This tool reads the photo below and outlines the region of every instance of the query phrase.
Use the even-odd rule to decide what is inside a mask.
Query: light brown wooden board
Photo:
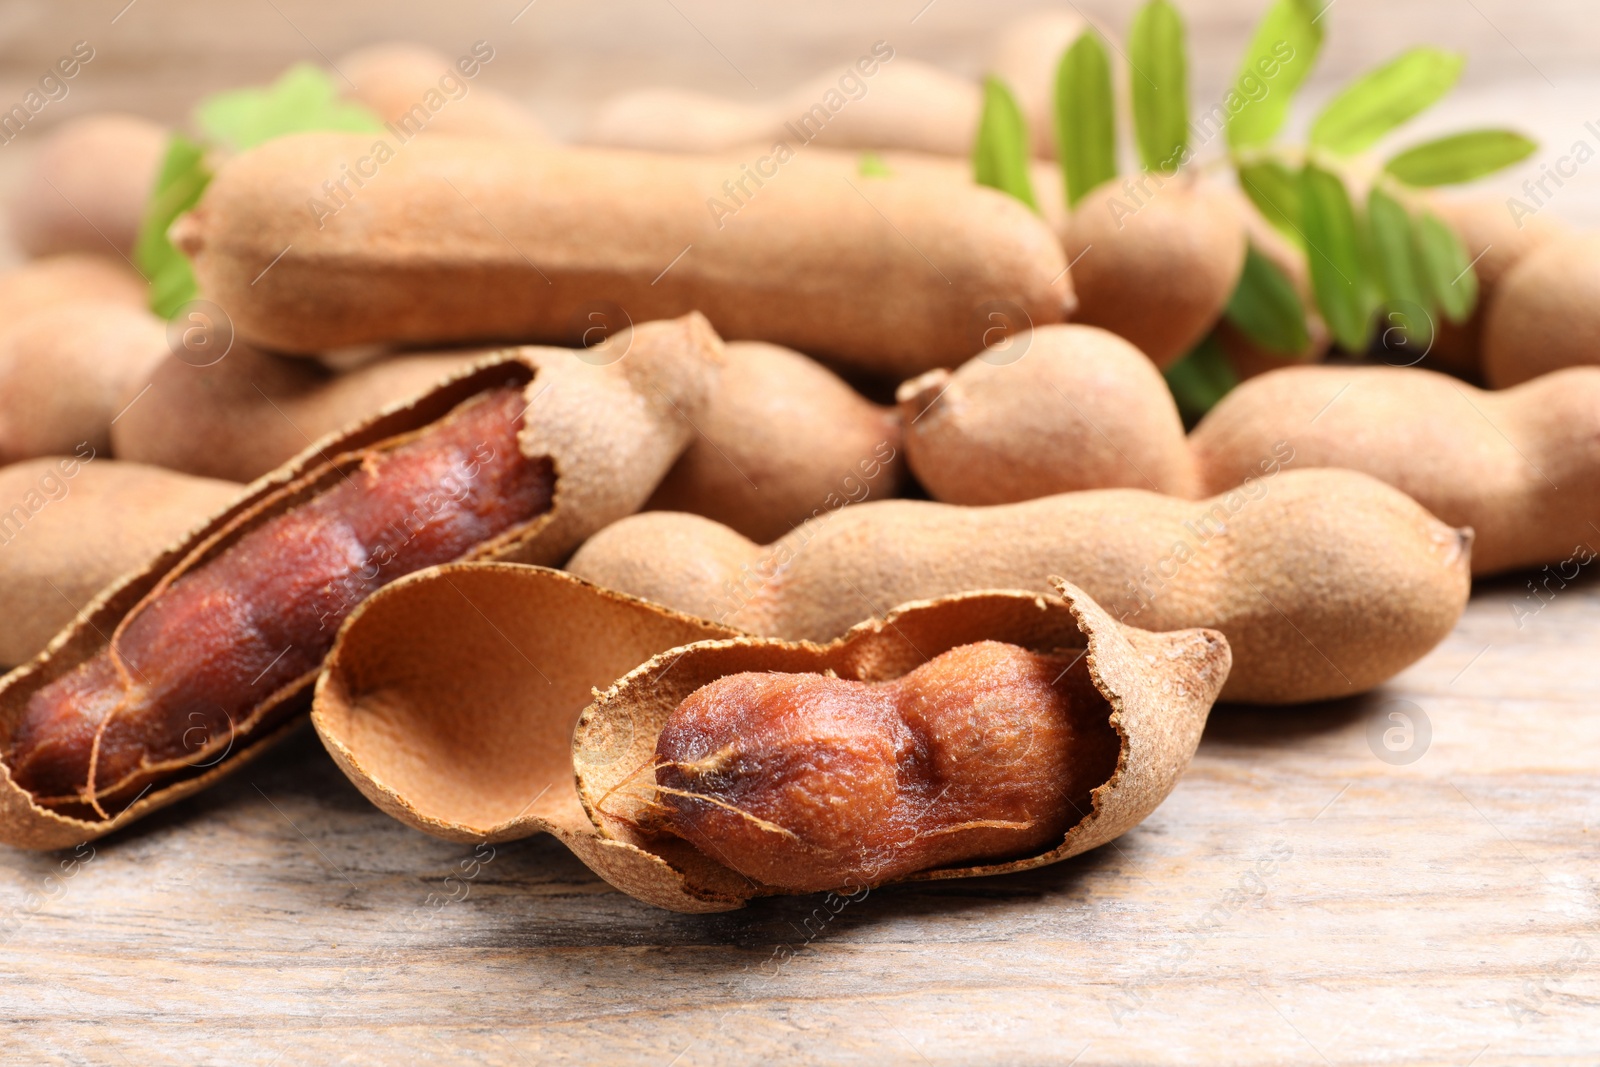
[[[1592,1063],[1600,1039],[1600,842],[1599,583],[1579,582],[1517,628],[1515,580],[1484,587],[1449,641],[1381,692],[1336,704],[1293,710],[1218,709],[1191,772],[1149,821],[1117,842],[1077,860],[1017,876],[882,889],[830,916],[820,897],[765,899],[738,913],[691,917],[655,910],[611,890],[548,838],[475,849],[431,839],[390,820],[359,797],[307,733],[218,789],[93,846],[93,858],[62,879],[59,855],[4,854],[0,901],[0,1053],[8,1063],[755,1063],[1143,1063]],[[1432,743],[1415,763],[1395,767],[1374,756],[1367,730],[1402,699],[1431,720]]]

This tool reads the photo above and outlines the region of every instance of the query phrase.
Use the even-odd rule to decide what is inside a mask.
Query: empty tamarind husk
[[[900,678],[948,650],[982,641],[997,641],[1059,656],[1084,678],[1073,690],[1073,724],[1092,753],[1096,731],[1110,741],[1118,754],[1060,840],[1031,855],[916,871],[887,881],[963,878],[1019,871],[1060,861],[1110,841],[1138,824],[1166,798],[1190,760],[1231,663],[1230,647],[1220,633],[1202,628],[1157,634],[1120,624],[1075,585],[1053,578],[1058,595],[1005,591],[970,592],[904,605],[824,645],[750,636],[711,641],[661,653],[622,678],[582,714],[572,743],[579,794],[600,835],[656,856],[657,865],[637,865],[612,882],[639,899],[678,910],[739,906],[751,898],[782,891],[743,876],[691,844],[653,829],[657,789],[653,777],[658,734],[680,704],[703,685],[744,672],[810,673],[879,684]],[[1003,731],[1008,708],[978,706]],[[875,881],[852,879],[836,888],[857,893]]]
[[[209,785],[292,729],[339,623],[370,590],[421,566],[454,558],[496,558],[559,563],[587,533],[638,508],[686,444],[721,363],[721,343],[698,315],[646,325],[610,340],[611,355],[525,347],[496,354],[419,396],[323,439],[250,487],[243,497],[142,568],[106,589],[32,661],[0,682],[0,840],[23,847],[55,848],[94,838]],[[266,647],[257,681],[211,691],[208,678],[238,674]],[[202,721],[184,729],[191,705]],[[185,666],[185,651],[206,673]]]
[[[242,340],[298,354],[369,343],[436,344],[507,339],[572,343],[591,329],[593,314],[639,321],[701,311],[725,338],[772,341],[879,374],[905,376],[936,366],[957,364],[977,350],[997,308],[1013,322],[1060,322],[1074,305],[1062,247],[1048,226],[1023,204],[995,190],[909,173],[865,181],[802,148],[754,160],[551,147],[506,140],[422,137],[395,149],[370,136],[311,132],[275,139],[225,162],[197,206],[173,225],[172,239],[192,260],[203,292],[227,310]],[[369,176],[358,189],[340,167]],[[323,189],[335,177],[343,183],[336,198]]]

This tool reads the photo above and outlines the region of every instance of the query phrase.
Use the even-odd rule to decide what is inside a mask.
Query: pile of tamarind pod
[[[1129,487],[1188,497],[1218,495],[1282,469],[1336,467],[1364,472],[1406,493],[1440,520],[1475,531],[1471,571],[1480,575],[1564,560],[1595,535],[1591,527],[1600,499],[1600,367],[1570,367],[1501,391],[1488,391],[1420,367],[1290,366],[1255,377],[1229,393],[1186,438],[1171,394],[1134,348],[1106,332],[1073,324],[1034,330],[1022,358],[1002,365],[979,356],[954,371],[932,371],[904,384],[899,393],[909,468],[934,499],[959,505],[1012,503],[1081,490]]]

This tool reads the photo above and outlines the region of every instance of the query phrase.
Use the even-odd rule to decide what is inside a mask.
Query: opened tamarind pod
[[[406,42],[386,42],[363,47],[340,57],[336,67],[353,87],[348,94],[409,137],[426,131],[452,136],[509,137],[544,141],[549,135],[532,111],[508,96],[476,81],[487,63],[493,62],[494,48],[481,40],[455,59],[428,47]]]
[[[142,388],[154,368],[170,354],[165,323],[144,309],[119,303],[82,300],[43,306],[0,327],[0,462],[12,462],[29,457],[68,454],[85,447],[100,455],[109,452],[112,426],[131,390]]]
[[[1246,247],[1245,224],[1236,193],[1186,172],[1174,176],[1149,172],[1117,182],[1108,182],[1087,195],[1072,213],[1063,236],[1078,301],[1074,322],[1103,327],[1131,341],[1163,369],[1178,360],[1199,342],[1224,313],[1243,268]]]
[[[147,297],[147,285],[132,269],[122,262],[99,255],[71,253],[40,258],[0,274],[0,333],[23,316],[60,304],[86,302],[113,303],[132,308],[144,308]]]
[[[901,427],[893,411],[870,403],[831,371],[795,351],[759,342],[728,343],[726,363],[705,415],[697,421],[698,435],[651,496],[647,509],[691,512],[712,518],[755,540],[774,540],[808,518],[850,503],[895,496],[902,478]]]
[[[1481,338],[1483,377],[1491,388],[1505,389],[1561,368],[1600,364],[1600,237],[1588,234],[1547,240],[1515,263],[1499,280],[1485,310]]]
[[[242,484],[196,477],[113,459],[87,447],[74,454],[28,460],[0,468],[0,665],[12,667],[34,657],[106,585],[149,559],[243,493]]]
[[[698,92],[665,88],[637,90],[616,97],[603,104],[585,140],[595,145],[660,152],[715,153],[747,145],[769,146],[781,140],[797,150],[807,146],[846,149],[903,149],[960,157],[969,154],[981,109],[981,91],[975,83],[919,61],[897,57],[888,42],[877,42],[868,53],[830,68],[771,102],[745,103]]]
[[[1592,523],[1600,513],[1600,367],[1568,368],[1500,392],[1483,391],[1442,374],[1412,367],[1292,367],[1257,378],[1235,389],[1204,418],[1189,437],[1206,492],[1220,492],[1254,474],[1259,449],[1292,448],[1295,467],[1340,467],[1364,472],[1401,490],[1448,524],[1473,528],[1472,572],[1481,575],[1567,559],[1581,546],[1600,544]]]
[[[615,885],[655,903],[682,909],[672,892],[678,885],[699,900],[735,905],[757,895],[825,889],[854,893],[885,882],[995,875],[1054,863],[1109,841],[1141,822],[1166,797],[1191,758],[1207,714],[1229,672],[1229,645],[1209,629],[1153,634],[1120,623],[1079,589],[1057,579],[1052,594],[979,591],[899,607],[825,645],[750,637],[708,641],[659,654],[618,682],[582,714],[573,743],[580,796],[602,834],[660,857],[675,876]]]
[[[985,312],[998,302],[1039,325],[1060,321],[1071,304],[1062,251],[1048,227],[1016,200],[994,190],[902,175],[863,185],[828,163],[793,154],[742,168],[737,160],[657,156],[595,149],[552,149],[505,141],[421,139],[391,151],[380,138],[313,132],[271,141],[224,163],[198,206],[173,226],[174,240],[193,260],[204,293],[228,310],[240,337],[268,348],[300,353],[373,342],[430,343],[500,338],[577,339],[596,307],[618,310],[634,321],[701,310],[724,336],[781,343],[875,373],[902,376],[963,360],[979,347]],[[323,190],[348,164],[364,184],[345,181],[337,198]]]
[[[197,365],[188,354],[170,354],[144,379],[134,381],[121,399],[122,413],[110,430],[112,449],[118,457],[198,475],[247,482],[269,472],[326,434],[415,395],[481,357],[483,353],[401,355],[388,357],[339,375],[310,360],[281,357],[237,343],[217,362]]]
[[[1006,20],[996,33],[990,51],[988,69],[1010,88],[1027,121],[1035,156],[1054,159],[1057,155],[1055,119],[1056,79],[1062,56],[1088,27],[1082,16],[1073,10],[1040,9]],[[1062,187],[1058,178],[1054,185],[1043,187],[1052,191],[1047,200],[1058,201],[1053,192]]]
[[[9,204],[10,230],[18,246],[33,257],[75,252],[130,257],[168,145],[168,132],[159,124],[130,114],[102,113],[71,118],[50,132],[26,168],[25,173]]]
[[[1208,626],[1227,635],[1235,660],[1224,698],[1251,703],[1293,703],[1351,695],[1375,687],[1426,653],[1452,629],[1468,598],[1471,531],[1445,525],[1399,491],[1358,472],[1338,470],[1283,470],[1295,455],[1286,445],[1260,456],[1257,476],[1221,495],[1195,502],[1133,489],[1094,490],[981,509],[907,500],[862,503],[813,519],[770,546],[757,545],[702,517],[651,512],[627,518],[592,537],[570,560],[569,570],[594,582],[752,632],[798,640],[826,640],[893,604],[975,588],[1046,588],[1046,577],[1056,573],[1079,585],[1121,620],[1159,631]]]
[[[1080,325],[1054,325],[1010,337],[954,370],[932,370],[902,384],[897,394],[909,467],[934,499],[953,504],[979,505],[1012,503],[1075,490],[1132,487],[1183,497],[1198,496],[1198,482],[1178,410],[1160,373],[1140,350],[1107,330]]]
[[[612,339],[614,363],[596,364],[569,350],[522,348],[493,357],[415,399],[326,438],[254,485],[244,497],[143,568],[105,590],[30,664],[0,681],[0,839],[25,847],[54,847],[100,835],[212,782],[290,730],[339,624],[363,597],[402,574],[460,557],[559,562],[589,531],[637,508],[688,441],[691,419],[703,407],[721,358],[720,343],[700,317],[646,324]]]
[[[1515,219],[1506,205],[1499,200],[1434,197],[1426,205],[1457,233],[1478,278],[1478,299],[1469,320],[1458,325],[1437,314],[1433,341],[1422,367],[1445,371],[1481,385],[1484,379],[1483,335],[1487,309],[1493,302],[1503,280],[1515,266],[1553,240],[1567,236],[1567,227],[1547,214]]]

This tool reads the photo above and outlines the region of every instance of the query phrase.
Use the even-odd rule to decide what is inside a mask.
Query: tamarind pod
[[[608,301],[635,321],[699,309],[728,337],[784,344],[866,370],[902,376],[962,360],[977,349],[984,306],[1003,300],[1037,325],[1060,321],[1072,301],[1059,242],[1025,206],[997,191],[905,176],[874,180],[869,191],[824,162],[793,157],[734,211],[719,216],[707,205],[743,173],[729,160],[654,156],[595,149],[546,149],[505,141],[421,139],[402,145],[336,214],[319,218],[307,207],[341,163],[372,156],[374,138],[313,132],[268,142],[225,163],[195,210],[174,224],[174,239],[193,260],[203,291],[228,310],[241,338],[271,348],[299,353],[380,341],[423,343],[505,337],[569,339],[582,332],[586,310]]]
[[[343,374],[334,374],[310,360],[280,357],[239,343],[216,363],[200,366],[170,354],[146,378],[133,381],[120,400],[121,415],[111,429],[111,447],[118,457],[198,475],[244,482],[256,479],[303,450],[310,441],[422,391],[480,357],[482,353],[402,355],[384,358]]]
[[[1547,241],[1520,259],[1500,280],[1485,312],[1481,346],[1484,379],[1491,388],[1504,389],[1562,368],[1597,364],[1600,354],[1600,238],[1586,235]]]
[[[1568,234],[1562,223],[1546,215],[1514,220],[1505,204],[1495,200],[1435,197],[1426,206],[1450,226],[1460,238],[1478,279],[1478,299],[1472,315],[1465,323],[1456,324],[1436,315],[1434,339],[1426,358],[1426,368],[1442,370],[1481,385],[1483,381],[1483,335],[1486,313],[1507,274],[1531,253]]]
[[[660,152],[716,153],[743,146],[770,147],[781,140],[792,148],[899,149],[962,157],[969,155],[981,108],[981,90],[972,82],[916,60],[900,58],[879,61],[862,56],[870,75],[846,61],[822,72],[773,101],[749,104],[697,92],[666,88],[638,90],[619,95],[603,104],[585,140],[594,145]]]
[[[1037,157],[1056,158],[1055,99],[1056,76],[1062,56],[1088,26],[1083,17],[1074,11],[1041,9],[1009,19],[1001,25],[991,46],[988,70],[1008,85],[1027,120],[1033,152]],[[1056,202],[1061,185],[1059,179],[1048,188],[1047,199]]]
[[[1225,310],[1242,270],[1246,247],[1245,226],[1236,194],[1187,174],[1172,176],[1148,173],[1137,179],[1106,183],[1083,198],[1071,216],[1063,238],[1079,304],[1073,321],[1106,328],[1134,343],[1162,369],[1177,361],[1205,336]]]
[[[1264,454],[1253,481],[1207,501],[1188,501],[1134,489],[1095,490],[979,509],[919,501],[866,502],[812,520],[774,544],[760,547],[703,518],[652,512],[624,519],[588,540],[567,567],[590,581],[763,635],[823,641],[893,604],[975,588],[1042,588],[1051,573],[1072,580],[1124,621],[1161,631],[1204,626],[1226,634],[1235,657],[1225,699],[1253,703],[1294,703],[1351,695],[1375,687],[1423,655],[1449,633],[1468,599],[1471,531],[1446,526],[1401,492],[1357,471],[1282,469],[1294,455],[1285,449]]]
[[[451,136],[510,137],[542,141],[550,139],[543,126],[531,110],[506,95],[479,83],[464,74],[461,64],[474,71],[482,69],[471,55],[455,60],[433,49],[407,42],[386,42],[363,47],[340,57],[336,67],[353,86],[348,95],[373,110],[384,122],[396,124],[413,133],[428,132]]]
[[[534,518],[470,546],[468,556],[558,562],[590,531],[638,508],[688,441],[691,421],[706,403],[721,358],[720,343],[698,315],[675,321],[645,324],[611,340],[626,357],[601,366],[569,350],[521,348],[496,355],[414,399],[323,439],[248,489],[244,496],[148,564],[103,591],[34,661],[0,680],[0,768],[0,839],[23,847],[52,848],[102,835],[148,812],[207,786],[280,738],[303,705],[317,665],[267,691],[223,731],[211,729],[215,710],[204,706],[194,752],[174,770],[171,758],[129,775],[102,799],[95,788],[82,800],[34,795],[18,783],[12,756],[33,698],[57,685],[50,707],[104,720],[119,702],[99,698],[121,674],[107,675],[109,637],[131,630],[145,611],[188,578],[203,578],[207,564],[264,530],[265,555],[275,558],[377,540],[337,521],[322,535],[297,536],[283,524],[364,470],[376,450],[391,450],[443,427],[456,407],[512,382],[519,391],[518,470],[529,465],[548,472],[548,506]],[[282,603],[333,599],[329,630],[367,589],[357,578],[369,568],[355,548],[342,559],[358,570],[323,586],[295,563],[244,570],[266,584],[287,579],[307,586]],[[201,602],[194,620],[204,628],[234,633],[230,618]],[[267,611],[245,619],[262,633],[290,622]],[[405,491],[422,494],[424,506],[437,484],[422,471]],[[158,631],[162,639],[189,632],[180,626]],[[143,775],[149,791],[133,792]]]
[[[32,313],[65,303],[113,303],[132,308],[144,308],[148,289],[144,281],[125,264],[103,256],[80,253],[68,253],[38,259],[0,274],[0,332],[7,330],[12,323]]]
[[[167,147],[168,133],[161,125],[136,116],[112,112],[74,117],[54,129],[39,148],[10,203],[9,215],[13,239],[31,257],[75,252],[130,256]]]
[[[1132,487],[1183,497],[1198,496],[1198,481],[1178,411],[1160,373],[1142,352],[1116,335],[1095,327],[1056,324],[1013,337],[963,364],[957,371],[933,370],[902,384],[896,396],[906,435],[907,463],[933,498],[950,504],[981,505],[1011,503],[1075,490]]]
[[[754,896],[815,885],[853,893],[882,882],[991,875],[1053,863],[1105,843],[1138,824],[1166,797],[1193,753],[1207,714],[1230,669],[1229,643],[1212,630],[1154,634],[1121,624],[1078,588],[1054,578],[1052,594],[982,590],[906,605],[857,627],[825,646],[752,636],[706,642],[661,653],[617,682],[580,716],[573,745],[580,797],[601,834],[661,857],[662,876],[641,868],[612,883],[643,899],[682,911],[684,899],[735,906]],[[663,768],[657,752],[676,751],[703,767],[718,757],[674,730],[673,720],[696,691],[753,675],[798,687],[906,686],[918,670],[936,675],[959,696],[941,709],[910,701],[903,724],[921,736],[900,773],[871,765],[872,734],[852,729],[850,707],[819,707],[777,724],[750,720],[734,727],[738,766],[725,766],[721,786],[745,777],[750,797],[766,791],[781,806],[758,834],[770,854],[755,861],[775,882],[740,872],[731,834],[699,835],[701,848],[663,832],[684,822],[662,802],[673,795],[654,780]],[[1001,696],[985,699],[974,685],[934,668],[952,648],[993,641],[1065,659],[1067,666],[1042,680],[1062,683],[1070,698],[1070,742],[1060,728]],[[971,802],[972,822],[1024,822],[984,807],[989,799],[1059,820],[1023,845],[1028,829],[982,841],[982,828],[944,822],[937,804],[895,804],[883,821],[864,811],[897,785],[913,792],[931,764],[949,774],[943,785]],[[916,832],[1009,849],[1006,856],[958,855],[904,841]],[[887,835],[897,839],[897,862],[838,863],[838,858],[870,851]],[[1062,762],[1069,764],[1066,787],[1051,804],[1039,765]],[[1019,798],[1002,779],[1009,773],[1027,793],[1039,782],[1038,797]],[[718,735],[733,722],[700,720]],[[908,827],[902,816],[920,806],[922,817]],[[919,859],[936,866],[910,870]]]
[[[1361,471],[1396,487],[1446,523],[1473,528],[1472,572],[1480,575],[1563,560],[1597,537],[1590,523],[1600,516],[1600,368],[1568,368],[1501,392],[1487,392],[1435,372],[1409,367],[1293,367],[1256,378],[1231,392],[1195,429],[1189,438],[1207,492],[1217,493],[1255,473],[1260,449],[1283,443],[1293,451],[1295,467],[1338,467]]]
[[[193,477],[87,452],[72,455],[34,459],[0,468],[0,665],[13,666],[31,659],[107,584],[151,557],[243,492],[243,485]]]
[[[654,492],[646,509],[693,512],[712,518],[755,540],[773,540],[813,515],[856,501],[896,496],[903,473],[900,424],[893,411],[871,404],[825,367],[794,351],[759,342],[729,342],[727,360],[705,415],[697,423],[698,435]]]
[[[68,454],[84,446],[98,454],[109,452],[112,425],[131,390],[142,388],[150,371],[169,354],[165,323],[144,309],[113,303],[68,302],[47,306],[22,316],[0,334],[0,463],[38,456]]]

